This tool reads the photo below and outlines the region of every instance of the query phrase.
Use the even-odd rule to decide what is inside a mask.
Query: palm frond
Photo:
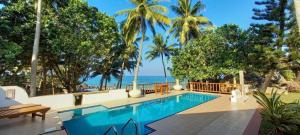
[[[134,9],[126,9],[124,10],[118,11],[115,15],[115,16],[124,15],[130,14],[132,12],[136,10]]]
[[[203,5],[201,1],[199,1],[192,7],[191,11],[191,15],[198,15],[196,14],[200,13],[201,10],[204,10],[205,6]]]
[[[152,4],[153,5],[149,5],[150,10],[155,11],[153,12],[158,12],[167,13],[168,11],[169,10],[165,7],[160,5]]]

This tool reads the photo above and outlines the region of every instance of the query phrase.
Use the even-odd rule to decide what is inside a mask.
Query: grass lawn
[[[282,99],[283,102],[287,103],[291,103],[299,100],[300,102],[300,93],[290,93],[286,95],[282,95],[281,99]]]
[[[286,103],[291,103],[299,100],[300,103],[300,93],[290,93],[286,95],[282,95],[281,97],[281,100]],[[270,130],[273,127],[270,124],[263,120],[262,120],[260,128],[260,133],[258,134],[263,135],[264,135],[268,134]],[[299,134],[297,133],[294,135],[299,135],[300,133]],[[297,131],[299,131],[300,129]]]

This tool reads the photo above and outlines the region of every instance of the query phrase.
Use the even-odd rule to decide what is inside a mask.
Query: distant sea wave
[[[138,82],[136,83],[140,84],[155,83],[161,83],[165,82],[165,77],[163,76],[139,76],[138,78]],[[93,86],[99,86],[100,81],[101,77],[100,76],[96,76],[98,77],[92,78],[90,79],[85,82],[87,84]],[[133,78],[135,77],[131,76],[124,76],[123,82],[122,85],[125,86],[129,84],[132,84]],[[109,83],[108,81],[108,86],[112,86],[117,84],[118,80],[114,78],[113,77]],[[167,78],[168,82],[175,82],[175,80],[172,76],[168,76]]]

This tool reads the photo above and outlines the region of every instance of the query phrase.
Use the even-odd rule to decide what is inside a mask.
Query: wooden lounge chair
[[[40,106],[42,105],[30,104],[26,104],[22,105],[18,105],[5,108],[1,108],[0,115],[0,119],[7,118],[14,118],[18,117],[22,115],[32,114],[32,117],[38,116],[42,117],[42,120],[45,120],[46,112],[50,110],[50,107]]]
[[[19,105],[14,105],[7,107],[0,108],[0,112],[10,110],[19,109],[24,108],[38,106],[42,106],[39,104],[21,104]]]

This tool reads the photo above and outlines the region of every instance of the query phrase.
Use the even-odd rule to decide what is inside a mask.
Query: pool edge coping
[[[172,97],[185,94],[201,94],[208,95],[216,97],[215,98],[192,107],[190,107],[186,109],[170,115],[166,116],[162,118],[145,124],[144,127],[152,131],[151,132],[146,134],[147,135],[148,135],[156,131],[158,131],[150,127],[149,126],[149,125],[156,122],[167,118],[180,113],[191,109],[198,106],[202,105],[206,103],[211,102],[218,98],[222,96],[222,94],[212,93],[197,92],[191,91],[187,91],[184,93],[178,93],[173,95],[169,95],[164,97],[161,97],[153,99],[143,101],[139,101],[134,103],[132,103],[121,105],[116,106],[112,107],[108,107],[100,104],[99,105],[95,105],[79,108],[72,109],[56,112],[59,113],[66,112],[68,111],[80,109],[89,108],[100,106],[104,107],[108,109],[112,109],[124,106],[130,105],[137,104],[145,102],[150,102],[156,100],[160,100],[160,99]],[[85,115],[75,118],[76,119],[89,116],[90,115],[95,113],[92,113],[90,114]],[[62,125],[62,127],[64,127],[63,124]],[[63,123],[64,121],[61,122]]]

